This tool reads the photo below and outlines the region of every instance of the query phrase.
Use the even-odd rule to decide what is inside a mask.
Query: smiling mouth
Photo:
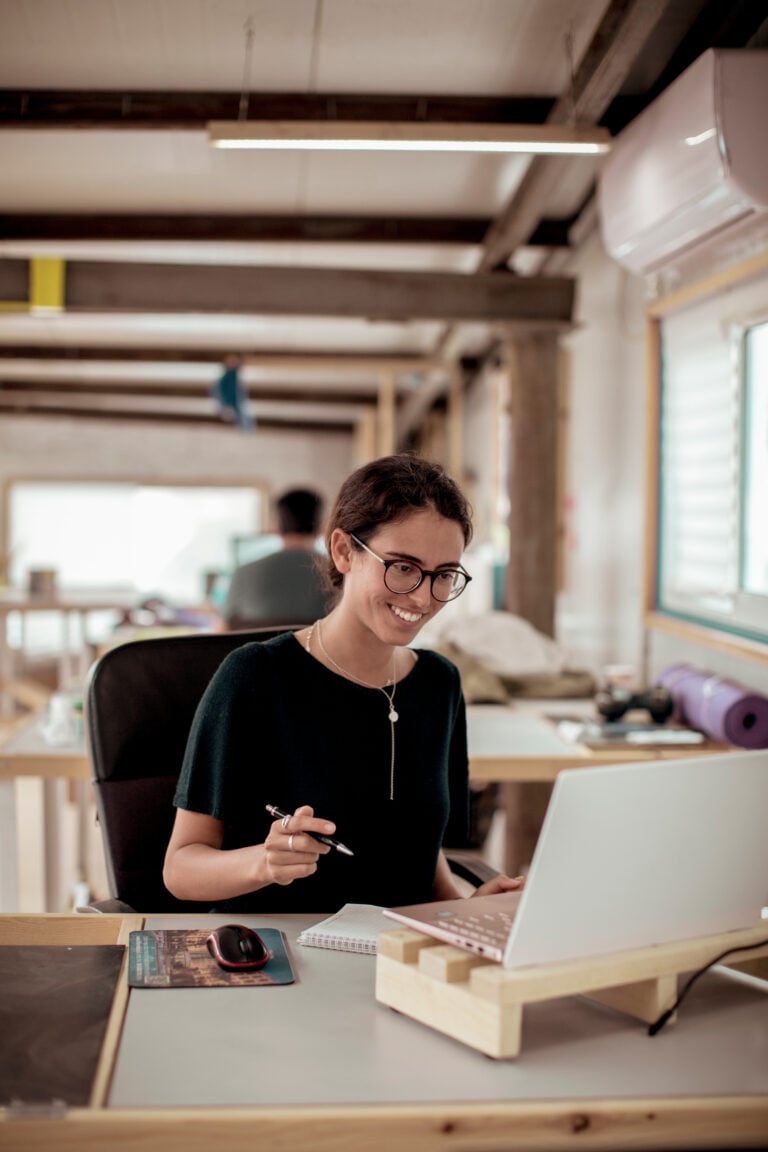
[[[390,605],[391,610],[397,617],[410,624],[418,623],[422,618],[423,614],[421,613],[408,612],[401,608]]]

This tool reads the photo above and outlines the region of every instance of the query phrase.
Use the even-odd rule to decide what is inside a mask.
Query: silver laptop
[[[747,927],[760,921],[762,908],[768,904],[768,750],[563,770],[557,777],[523,892],[386,909],[385,916],[513,968],[599,954]]]

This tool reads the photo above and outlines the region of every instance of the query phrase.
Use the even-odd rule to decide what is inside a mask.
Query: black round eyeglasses
[[[389,591],[402,595],[415,591],[423,582],[426,577],[430,578],[431,595],[439,602],[446,602],[456,599],[465,589],[472,578],[463,568],[446,568],[433,571],[426,570],[414,562],[400,559],[386,560],[377,554],[354,534],[350,533],[350,538],[384,566],[384,582]]]

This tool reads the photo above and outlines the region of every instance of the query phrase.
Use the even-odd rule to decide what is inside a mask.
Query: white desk
[[[0,593],[0,715],[9,716],[13,714],[14,688],[17,683],[17,654],[8,641],[8,617],[16,613],[20,614],[22,622],[22,642],[27,615],[53,611],[61,617],[61,651],[59,659],[59,686],[84,682],[90,657],[84,647],[75,644],[73,638],[73,623],[78,622],[80,632],[84,635],[87,618],[91,613],[114,609],[124,609],[136,605],[136,594],[127,590],[98,593],[63,592],[55,596],[31,595],[22,589],[2,589]]]
[[[152,989],[118,990],[90,1105],[68,1109],[65,1116],[0,1116],[0,1147],[33,1152],[96,1149],[125,1152],[141,1147],[177,1152],[271,1148],[300,1152],[407,1149],[411,1152],[467,1152],[525,1150],[675,1149],[765,1147],[768,1130],[768,985],[719,969],[703,977],[682,1008],[677,1023],[652,1039],[641,1024],[581,997],[530,1005],[523,1050],[514,1061],[494,1061],[374,1001],[375,958],[301,947],[294,942],[299,930],[318,917],[238,917],[254,926],[283,928],[298,982],[275,988]],[[126,943],[129,929],[142,927],[142,918],[82,917],[0,917],[0,943]],[[145,927],[207,926],[225,922],[223,917],[150,917]]]
[[[90,791],[90,762],[83,742],[65,746],[54,746],[47,743],[40,730],[40,714],[34,714],[19,723],[0,744],[0,911],[9,912],[18,909],[18,876],[17,872],[18,830],[16,807],[16,779],[24,776],[39,777],[43,782],[43,862],[45,905],[46,911],[60,911],[60,889],[61,820],[66,782],[74,780],[78,810],[77,852],[77,902],[87,902],[87,825]]]
[[[658,746],[641,746],[623,743],[595,748],[582,744],[568,742],[559,736],[555,725],[546,715],[594,717],[594,708],[590,700],[545,700],[519,699],[508,707],[497,705],[470,705],[467,710],[470,777],[473,782],[500,783],[498,805],[505,813],[505,842],[503,870],[511,875],[518,875],[530,862],[553,783],[559,771],[565,768],[589,767],[624,762],[648,761],[726,751],[728,747],[708,741],[698,745]]]

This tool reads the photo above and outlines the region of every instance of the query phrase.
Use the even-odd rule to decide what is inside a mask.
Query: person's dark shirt
[[[264,643],[247,644],[228,656],[208,687],[194,720],[175,799],[176,806],[215,817],[224,823],[223,849],[232,849],[265,842],[273,818],[264,810],[267,803],[292,813],[299,805],[311,804],[317,816],[335,821],[338,837],[355,852],[352,858],[333,851],[319,859],[316,874],[286,886],[271,885],[247,895],[216,903],[221,911],[330,913],[349,901],[391,906],[432,900],[438,852],[442,845],[456,848],[466,845],[469,803],[465,707],[457,668],[441,655],[422,649],[415,667],[396,687],[394,799],[390,799],[391,754],[389,704],[382,690],[365,688],[334,674],[305,651],[291,632]]]
[[[232,576],[225,603],[223,615],[229,627],[233,627],[274,623],[278,625],[309,624],[326,614],[329,592],[325,580],[316,565],[317,554],[307,549],[285,549],[236,568]]]

